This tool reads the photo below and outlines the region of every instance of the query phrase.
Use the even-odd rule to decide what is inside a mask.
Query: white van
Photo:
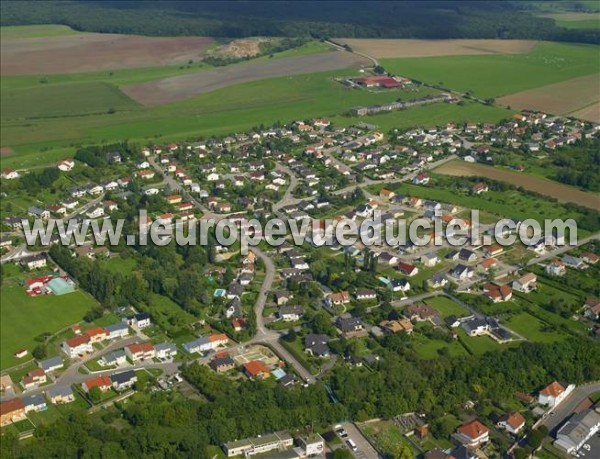
[[[348,439],[346,443],[347,443],[348,447],[353,451],[357,451],[357,446],[353,440],[352,439]]]

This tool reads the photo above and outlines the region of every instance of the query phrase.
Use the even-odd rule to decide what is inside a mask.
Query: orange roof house
[[[249,378],[265,379],[270,376],[270,372],[269,368],[265,366],[262,362],[254,360],[245,364],[244,367],[245,372]]]
[[[82,384],[83,389],[88,392],[97,386],[103,392],[111,387],[112,383],[110,376],[106,375],[101,375],[103,376],[94,377],[87,380]]]
[[[477,446],[488,441],[489,441],[489,429],[476,419],[462,425],[458,428],[458,432],[457,438],[462,444],[470,446]]]

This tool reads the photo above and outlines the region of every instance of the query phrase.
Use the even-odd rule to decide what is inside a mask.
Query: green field
[[[462,306],[451,299],[445,296],[436,297],[430,298],[424,301],[427,304],[435,308],[439,312],[441,317],[444,319],[451,315],[458,317],[465,317],[470,315],[470,312]]]
[[[22,362],[13,356],[14,352],[20,348],[25,348],[31,352],[25,359],[30,359],[33,348],[38,344],[34,338],[45,332],[54,333],[70,325],[82,320],[83,315],[95,304],[95,300],[87,294],[81,291],[77,291],[63,296],[46,295],[33,298],[27,296],[24,287],[12,284],[3,286],[0,291],[1,296],[0,323],[0,368],[4,369]]]
[[[522,312],[509,318],[506,322],[506,324],[509,328],[522,335],[530,341],[546,343],[550,343],[564,338],[567,336],[553,331],[544,330],[545,324],[537,318],[526,312]]]
[[[0,27],[0,39],[12,39],[35,38],[49,37],[58,36],[79,34],[80,33],[67,26],[61,25],[47,25],[10,26],[6,26]]]
[[[18,120],[5,121],[11,114],[7,114],[2,122],[2,146],[10,146],[19,154],[3,158],[3,167],[26,167],[43,162],[49,162],[74,151],[73,144],[105,142],[127,139],[145,142],[177,140],[244,131],[263,123],[269,125],[278,120],[285,122],[319,116],[331,117],[342,113],[357,105],[384,103],[401,98],[416,98],[432,93],[428,88],[418,92],[406,92],[394,91],[375,94],[360,90],[350,90],[333,80],[334,76],[347,76],[349,71],[335,71],[263,80],[239,85],[205,94],[194,98],[160,107],[123,112],[76,117],[62,117],[31,120],[25,122]],[[408,118],[409,111],[405,111],[403,117]]]
[[[393,59],[384,59],[380,62],[386,70],[407,77],[463,92],[471,92],[480,98],[494,98],[598,72],[598,46],[590,45],[539,42],[529,54],[460,56]]]
[[[1,91],[1,120],[6,120],[69,117],[97,114],[106,114],[108,110],[125,111],[137,109],[140,105],[128,97],[112,84],[99,82],[52,85],[39,85],[35,88],[28,88]]]
[[[600,19],[589,19],[587,20],[577,20],[573,21],[567,20],[555,20],[557,25],[563,27],[570,29],[600,29]]]

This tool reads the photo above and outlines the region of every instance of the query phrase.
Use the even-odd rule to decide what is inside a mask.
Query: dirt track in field
[[[252,63],[252,62],[221,67],[192,74],[171,77],[155,81],[121,87],[122,91],[130,97],[146,106],[157,106],[189,98],[215,90],[242,83],[269,78],[298,75],[308,73],[341,69],[369,65],[370,61],[357,55],[341,51],[327,53],[290,57]]]
[[[187,63],[191,59],[196,61],[214,39],[207,37],[148,37],[132,35],[86,33],[74,35],[52,37],[2,40],[0,44],[1,62],[0,75],[10,75],[75,73]]]
[[[529,52],[535,44],[535,40],[507,40],[485,39],[455,39],[433,40],[403,39],[336,39],[336,43],[348,44],[353,50],[364,53],[376,58],[399,58],[462,55],[503,54],[517,54]]]
[[[519,109],[531,109],[538,110],[553,114],[560,115],[573,114],[578,111],[600,100],[600,74],[593,74],[585,76],[509,95],[497,99],[497,103]],[[596,110],[596,118],[589,120],[599,122],[600,115]],[[593,115],[593,110],[583,114]]]
[[[600,210],[600,196],[589,192],[581,191],[573,187],[549,180],[503,169],[479,164],[468,163],[461,161],[451,161],[434,170],[437,173],[454,176],[478,176],[487,177],[494,180],[501,181],[544,195],[555,198],[559,201],[573,203],[596,210]]]

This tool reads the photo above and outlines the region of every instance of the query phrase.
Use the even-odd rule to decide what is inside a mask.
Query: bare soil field
[[[207,37],[148,37],[132,35],[86,33],[73,35],[37,38],[13,39],[2,39],[0,46],[1,66],[0,75],[56,74],[88,72],[187,63],[189,59],[197,60],[214,39]]]
[[[580,110],[570,113],[569,115],[574,117],[580,119],[593,122],[600,124],[600,101],[590,105]]]
[[[14,154],[14,150],[10,147],[1,147],[0,150],[0,156],[2,157],[6,157],[10,156]]]
[[[600,74],[594,74],[586,76],[572,79],[562,82],[524,91],[499,98],[496,102],[502,105],[509,106],[514,109],[531,109],[538,110],[553,114],[560,115],[570,114],[590,105],[595,101],[600,100]]]
[[[447,56],[458,55],[503,54],[520,54],[529,52],[535,44],[535,40],[508,40],[486,39],[455,39],[433,40],[405,39],[336,39],[336,42],[349,45],[354,50],[378,58],[401,58]]]
[[[257,62],[251,62],[221,67],[192,74],[177,76],[140,84],[121,87],[122,91],[128,96],[146,106],[158,106],[200,95],[214,90],[238,84],[262,79],[341,69],[368,65],[370,61],[354,54],[340,51],[323,54],[304,55]]]
[[[596,210],[600,209],[600,196],[596,194],[582,191],[570,186],[549,180],[503,169],[479,164],[467,163],[463,161],[451,161],[434,170],[437,173],[454,176],[478,176],[487,177],[494,180],[501,181],[544,195],[554,198],[561,202],[569,202],[573,203]]]

